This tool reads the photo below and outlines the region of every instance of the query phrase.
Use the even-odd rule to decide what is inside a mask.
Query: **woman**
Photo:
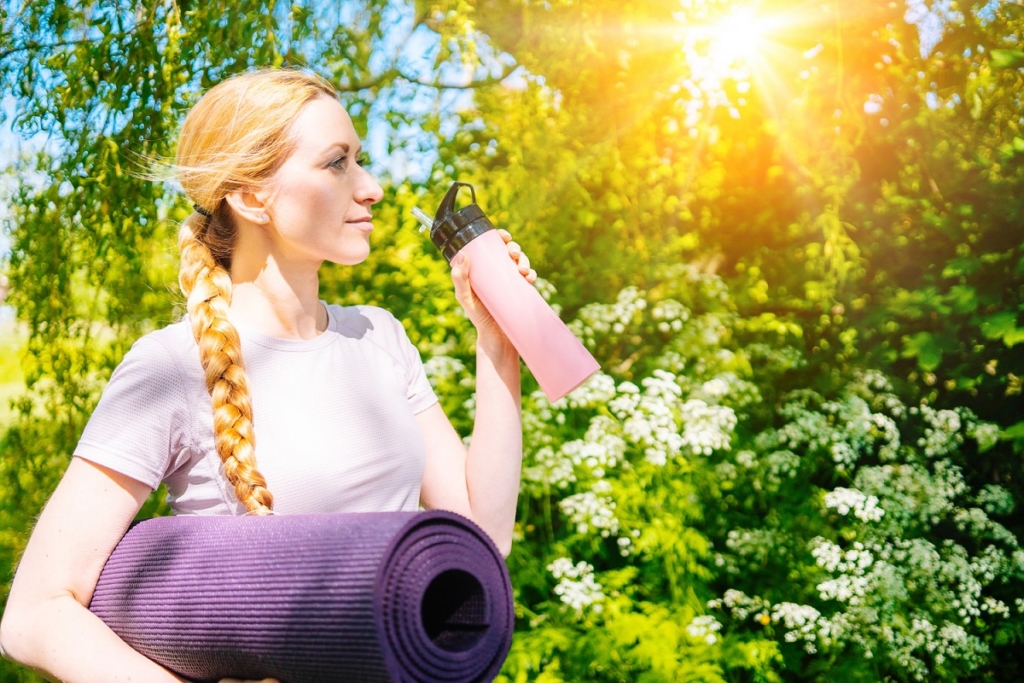
[[[65,681],[177,681],[181,679],[131,649],[87,609],[101,569],[148,494],[164,481],[175,512],[194,514],[251,514],[444,508],[476,520],[506,555],[510,548],[521,461],[519,355],[470,289],[468,259],[452,264],[456,297],[477,329],[477,422],[468,452],[441,409],[401,324],[381,308],[328,306],[318,299],[318,270],[323,261],[356,265],[368,256],[372,206],[382,198],[381,188],[360,164],[360,141],[331,84],[297,71],[261,71],[229,79],[209,91],[189,113],[179,138],[177,175],[196,210],[182,226],[180,285],[188,298],[187,319],[139,339],[115,371],[64,476],[41,515],[21,561],[0,628],[0,641],[7,656],[53,679]],[[537,277],[514,242],[508,248],[528,281]]]

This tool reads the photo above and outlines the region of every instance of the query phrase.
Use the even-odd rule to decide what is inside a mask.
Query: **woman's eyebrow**
[[[339,142],[335,142],[326,147],[323,153],[326,155],[331,152],[336,148],[340,148],[343,153],[349,153],[350,149],[350,145],[347,143]]]

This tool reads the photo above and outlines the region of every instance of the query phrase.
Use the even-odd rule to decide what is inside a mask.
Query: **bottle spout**
[[[421,225],[419,229],[422,233],[423,229],[431,230],[433,226],[433,222],[427,213],[418,207],[413,207],[411,212]]]

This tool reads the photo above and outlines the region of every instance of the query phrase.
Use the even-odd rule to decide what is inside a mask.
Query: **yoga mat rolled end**
[[[493,681],[509,652],[514,624],[513,596],[503,558],[490,538],[472,522],[454,513],[436,511],[413,519],[396,538],[378,575],[375,598],[382,607],[376,612],[378,633],[391,649],[391,656],[385,656],[393,680],[434,681]],[[398,605],[421,604],[420,613],[416,616]],[[491,572],[499,568],[501,577]]]

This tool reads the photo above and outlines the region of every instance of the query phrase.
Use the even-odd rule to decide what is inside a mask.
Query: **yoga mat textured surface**
[[[156,518],[134,525],[118,544],[102,572],[89,608],[135,649],[186,678],[204,681],[230,677],[248,679],[277,678],[286,683],[341,682],[485,682],[495,678],[510,648],[514,617],[511,586],[503,558],[483,531],[461,516],[441,511],[252,517],[194,516]]]

